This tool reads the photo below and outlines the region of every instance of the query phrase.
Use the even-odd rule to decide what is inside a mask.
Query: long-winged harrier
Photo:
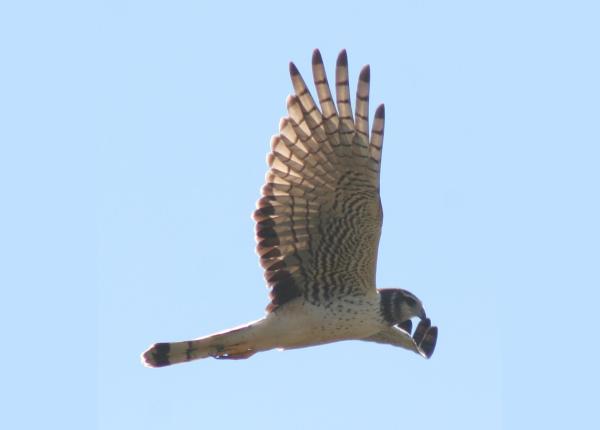
[[[312,67],[320,111],[295,65],[290,62],[290,72],[295,94],[287,98],[289,117],[281,119],[278,135],[272,138],[265,184],[255,212],[257,249],[270,291],[270,301],[264,318],[241,326],[194,340],[155,344],[142,354],[143,363],[150,367],[159,367],[209,357],[224,359],[242,359],[264,350],[298,348],[345,340],[363,340],[400,346],[429,359],[435,348],[438,331],[426,317],[421,300],[404,289],[377,289],[375,285],[377,254],[382,222],[382,209],[380,201],[380,171],[384,124],[384,105],[376,109],[370,138],[368,127],[370,68],[365,65],[360,74],[356,97],[356,111],[353,117],[350,101],[347,58],[345,50],[339,54],[336,67],[336,100],[334,104],[320,53],[316,49],[313,54]],[[412,317],[420,317],[420,323],[411,337]]]

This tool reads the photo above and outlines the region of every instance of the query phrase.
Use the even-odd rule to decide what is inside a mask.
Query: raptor
[[[434,353],[438,330],[427,317],[422,303],[415,295],[403,289],[376,289],[376,263],[383,216],[380,198],[380,174],[384,124],[384,105],[377,107],[369,134],[369,100],[370,70],[368,65],[360,71],[354,115],[351,108],[347,56],[344,50],[338,56],[335,73],[336,98],[334,103],[320,52],[315,49],[312,60],[312,71],[320,109],[316,104],[296,66],[290,62],[290,73],[295,94],[287,98],[288,116],[280,121],[278,134],[272,138],[265,183],[255,211],[257,251],[270,292],[270,300],[264,318],[230,329],[193,340],[155,344],[142,354],[142,362],[148,367],[160,367],[210,357],[221,359],[245,359],[258,352],[274,349],[294,349],[345,340],[360,340],[394,345],[410,350],[428,359]],[[412,334],[412,320],[415,316],[420,321]]]

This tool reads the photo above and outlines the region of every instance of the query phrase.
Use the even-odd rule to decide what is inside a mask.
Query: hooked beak
[[[427,318],[425,310],[422,308],[420,313],[419,316],[420,319],[423,320]]]

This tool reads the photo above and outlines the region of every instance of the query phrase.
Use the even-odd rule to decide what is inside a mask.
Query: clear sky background
[[[336,429],[530,429],[599,428],[598,320],[600,244],[599,7],[596,1],[529,1],[267,2],[121,1],[96,2],[4,2],[0,8],[0,138],[1,242],[2,426],[8,429]],[[371,64],[371,114],[379,102],[387,104],[382,183],[385,217],[377,278],[379,287],[404,287],[421,297],[440,334],[437,350],[429,362],[398,348],[359,342],[346,342],[295,351],[262,353],[244,361],[207,360],[160,370],[141,367],[138,355],[153,342],[193,338],[261,317],[268,298],[254,249],[252,213],[266,169],[265,156],[291,90],[287,63],[293,59],[309,82],[311,51],[320,48],[331,78],[338,50],[347,48],[353,85],[363,64]]]

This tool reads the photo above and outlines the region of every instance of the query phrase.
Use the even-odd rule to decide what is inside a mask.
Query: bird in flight
[[[319,110],[296,66],[291,62],[289,68],[295,94],[287,98],[288,116],[280,121],[278,134],[271,139],[271,150],[267,157],[268,169],[261,197],[253,214],[258,254],[270,292],[270,300],[263,318],[237,327],[193,340],[154,344],[142,354],[142,362],[149,367],[161,367],[209,357],[220,359],[244,359],[265,350],[301,348],[345,340],[360,340],[400,346],[427,358],[431,357],[436,345],[438,330],[427,317],[421,301],[413,294],[403,289],[376,289],[376,263],[383,216],[380,198],[380,172],[384,125],[384,105],[376,109],[370,135],[368,130],[370,70],[366,65],[360,73],[353,116],[350,100],[347,54],[343,49],[338,57],[335,74],[336,99],[334,103],[320,52],[315,50],[311,61]],[[412,334],[412,317],[421,319]]]

